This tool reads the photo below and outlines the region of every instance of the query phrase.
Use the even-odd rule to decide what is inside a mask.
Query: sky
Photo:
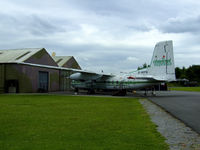
[[[155,44],[160,41],[173,40],[175,63],[175,67],[187,67],[195,64],[200,65],[200,1],[194,0],[167,0],[163,1],[157,0],[71,0],[0,0],[0,49],[36,48],[44,48],[50,53],[55,52],[57,56],[74,56],[83,69],[98,72],[102,70],[106,73],[110,73],[127,72],[135,70],[138,66],[142,66],[145,63],[149,64],[152,56]]]

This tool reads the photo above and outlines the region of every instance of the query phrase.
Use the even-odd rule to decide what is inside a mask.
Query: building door
[[[5,92],[8,93],[18,93],[19,91],[19,85],[18,80],[6,80],[5,83]]]
[[[48,92],[49,78],[49,76],[48,72],[44,72],[40,71],[39,74],[39,92]]]

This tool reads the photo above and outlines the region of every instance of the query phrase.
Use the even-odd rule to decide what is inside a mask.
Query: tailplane
[[[164,41],[156,44],[154,50],[153,55],[150,66],[147,70],[148,70],[148,75],[150,75],[157,80],[170,81],[174,81],[176,80],[175,75],[174,60],[173,49],[173,45],[172,41]]]

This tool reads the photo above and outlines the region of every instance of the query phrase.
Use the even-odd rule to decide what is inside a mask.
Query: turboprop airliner
[[[131,72],[118,75],[99,73],[101,74],[87,71],[78,71],[74,73],[69,77],[72,81],[72,86],[75,90],[77,93],[80,89],[87,90],[89,94],[93,93],[97,90],[115,91],[114,94],[117,95],[126,95],[127,90],[128,91],[132,91],[137,89],[141,89],[148,88],[161,83],[174,81],[176,80],[175,75],[174,60],[173,49],[173,45],[172,41],[161,41],[163,42],[158,42],[155,46],[153,54],[150,65],[149,67],[139,70],[133,71]]]

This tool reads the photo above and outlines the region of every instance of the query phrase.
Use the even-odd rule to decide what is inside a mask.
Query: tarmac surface
[[[147,95],[146,97],[154,103],[160,106],[172,115],[178,119],[182,121],[188,126],[200,134],[200,92],[193,92],[175,91],[161,91],[163,92],[158,92],[157,91],[156,96],[151,96],[151,94]]]

